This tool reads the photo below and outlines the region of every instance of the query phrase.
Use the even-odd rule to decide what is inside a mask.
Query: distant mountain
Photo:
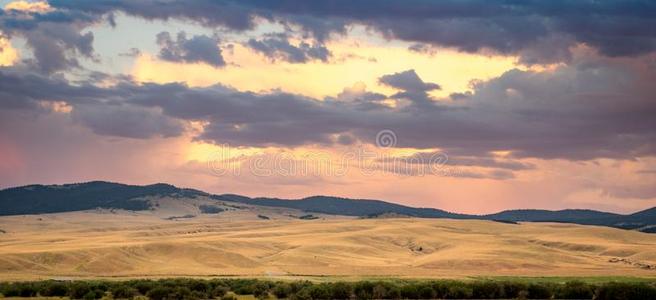
[[[324,196],[314,196],[305,198],[298,200],[289,200],[273,198],[249,198],[241,196],[237,198],[233,195],[216,195],[212,197],[218,200],[233,201],[254,205],[291,208],[317,213],[352,216],[365,216],[386,213],[395,213],[414,217],[433,218],[469,218],[472,216],[448,212],[443,210],[431,208],[418,208],[405,206],[378,200],[352,199]]]
[[[64,212],[85,210],[97,208],[111,208],[131,210],[146,210],[150,208],[150,203],[143,197],[154,196],[191,197],[205,193],[199,191],[187,189],[181,189],[168,184],[157,184],[142,186],[129,185],[99,181],[59,185],[31,185],[0,190],[0,215],[34,214]]]
[[[183,189],[164,183],[140,186],[98,181],[82,183],[59,185],[32,185],[0,190],[0,215],[36,214],[75,211],[102,208],[110,208],[130,210],[147,210],[152,208],[148,197],[194,198],[202,195],[215,200],[262,206],[291,208],[313,213],[366,217],[374,217],[388,214],[427,218],[477,219],[507,222],[559,222],[607,226],[626,229],[634,229],[649,232],[656,232],[656,207],[627,215],[583,209],[570,209],[554,211],[525,209],[504,211],[487,215],[471,215],[454,213],[434,208],[416,208],[377,200],[353,199],[325,196],[316,196],[295,200],[271,198],[253,198],[232,194],[214,195],[191,189]]]
[[[493,214],[482,216],[487,219],[513,221],[551,222],[549,221],[565,222],[586,219],[592,220],[618,217],[622,217],[622,215],[611,213],[585,209],[570,209],[553,211],[549,210],[542,210],[523,209],[519,210],[508,210]]]

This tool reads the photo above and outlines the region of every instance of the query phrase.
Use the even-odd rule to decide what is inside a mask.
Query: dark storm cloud
[[[195,63],[206,63],[215,67],[220,67],[226,65],[222,55],[221,50],[218,45],[219,41],[218,38],[213,38],[206,35],[195,35],[188,39],[185,32],[179,32],[174,40],[168,32],[160,32],[156,38],[157,43],[160,47],[159,57],[164,60],[176,62]]]
[[[440,89],[440,85],[433,83],[426,83],[421,80],[414,70],[409,70],[401,72],[382,76],[379,80],[380,83],[399,89],[411,92],[424,92],[432,90]]]
[[[103,88],[87,83],[73,85],[68,81],[62,78],[52,77],[46,77],[36,74],[26,74],[20,71],[16,72],[7,71],[4,67],[0,72],[0,110],[12,110],[17,109],[42,111],[40,103],[65,102],[73,108],[72,119],[89,128],[97,134],[133,138],[148,138],[156,136],[162,136],[167,137],[180,135],[184,129],[181,121],[162,114],[157,110],[126,104],[125,100],[139,93],[141,88],[131,83],[125,82],[111,88]]]
[[[206,127],[195,139],[237,146],[294,146],[312,144],[334,144],[344,133],[361,142],[373,144],[376,134],[383,129],[393,130],[397,137],[397,146],[430,149],[438,148],[455,158],[454,163],[466,165],[492,166],[497,169],[516,170],[530,168],[525,165],[502,164],[497,161],[473,161],[469,157],[489,157],[490,151],[511,151],[511,158],[531,157],[549,159],[585,160],[602,157],[625,159],[656,154],[656,105],[654,101],[656,69],[645,67],[643,59],[630,61],[586,57],[575,59],[572,64],[544,72],[511,70],[496,78],[475,83],[471,93],[463,93],[457,101],[444,101],[427,96],[427,91],[438,88],[436,84],[424,82],[413,70],[381,76],[380,82],[403,91],[386,98],[410,101],[410,106],[389,107],[378,104],[382,95],[369,98],[356,95],[368,95],[362,87],[349,90],[351,101],[332,97],[322,100],[276,91],[265,93],[243,92],[225,86],[191,87],[179,83],[163,84],[137,84],[124,77],[116,86],[100,87],[88,82],[73,84],[60,78],[4,71],[0,75],[0,104],[7,109],[31,109],[41,101],[64,101],[71,105],[79,120],[100,134],[140,137],[157,135],[173,136],[182,132],[176,121],[201,121]],[[108,114],[131,125],[117,128],[108,121]],[[127,126],[144,133],[129,136]],[[104,115],[88,107],[110,109]],[[142,119],[145,123],[138,125],[133,123]]]
[[[92,32],[82,32],[85,27],[99,20],[99,17],[76,11],[58,11],[38,13],[23,12],[14,10],[6,11],[0,10],[0,30],[10,37],[17,36],[24,37],[28,45],[32,50],[34,57],[29,63],[42,72],[47,74],[62,70],[80,67],[77,57],[82,57],[94,60],[93,44],[94,37]]]
[[[245,44],[250,48],[266,56],[273,61],[278,60],[282,60],[294,63],[304,63],[311,60],[320,60],[326,62],[331,55],[330,51],[325,46],[317,44],[310,45],[308,42],[301,42],[297,45],[291,44],[287,36],[283,34],[279,34],[277,35],[270,35],[267,37],[259,40],[251,39]]]
[[[0,30],[10,38],[21,37],[25,39],[27,47],[32,50],[32,57],[23,61],[24,65],[36,71],[48,74],[80,67],[78,57],[94,61],[98,61],[93,48],[94,36],[92,32],[83,32],[85,28],[94,23],[100,21],[100,17],[74,11],[27,12],[12,10],[6,11],[0,10]]]
[[[255,25],[253,18],[255,17],[252,7],[238,1],[217,1],[207,0],[195,1],[191,3],[188,1],[173,1],[145,0],[139,1],[117,0],[78,1],[62,0],[52,0],[48,2],[52,7],[64,9],[68,11],[78,11],[87,14],[101,15],[117,11],[120,11],[126,14],[141,17],[150,20],[166,20],[174,18],[190,21],[213,27],[219,26],[237,30],[245,30],[252,29]]]
[[[398,89],[403,91],[390,96],[393,98],[409,99],[414,105],[424,108],[428,108],[432,107],[434,103],[428,94],[429,91],[434,90],[439,90],[441,87],[437,84],[423,82],[419,77],[414,70],[407,70],[407,71],[386,75],[379,78],[379,83]]]
[[[643,0],[625,1],[614,0],[598,1],[493,1],[481,0],[459,1],[454,0],[440,1],[381,1],[375,0],[351,1],[262,1],[258,0],[246,1],[196,1],[191,5],[185,1],[167,1],[164,5],[159,1],[129,1],[123,0],[75,1],[53,0],[50,5],[86,14],[103,14],[118,11],[148,19],[162,19],[177,18],[194,21],[209,26],[221,26],[236,30],[245,30],[254,28],[256,17],[262,18],[288,25],[297,25],[320,41],[327,39],[332,33],[343,34],[349,24],[361,24],[377,31],[387,37],[414,42],[453,47],[465,52],[475,52],[488,49],[504,54],[517,54],[522,56],[522,61],[529,64],[567,60],[570,56],[569,48],[577,43],[585,43],[600,50],[602,54],[609,56],[632,56],[653,52],[656,48],[656,2]]]
[[[35,61],[32,62],[38,69],[45,73],[51,73],[56,71],[69,69],[79,67],[79,63],[75,56],[78,55],[93,59],[93,49],[92,45],[94,37],[92,33],[88,32],[83,34],[72,26],[65,24],[52,24],[48,25],[41,25],[41,29],[26,31],[23,35],[27,41],[28,45],[32,48]]]

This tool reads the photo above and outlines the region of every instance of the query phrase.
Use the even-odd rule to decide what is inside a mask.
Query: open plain
[[[459,278],[471,276],[630,276],[651,277],[656,275],[656,235],[612,228],[552,223],[532,223],[510,224],[490,221],[404,218],[359,219],[335,216],[316,215],[319,219],[299,220],[300,211],[255,207],[227,210],[218,214],[201,214],[178,217],[165,214],[166,207],[159,210],[137,213],[118,210],[99,210],[53,214],[0,217],[0,280],[26,280],[56,278],[117,278],[195,276],[238,276],[275,278],[313,276],[433,278]]]

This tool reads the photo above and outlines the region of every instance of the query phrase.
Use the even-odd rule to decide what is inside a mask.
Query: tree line
[[[0,294],[5,297],[67,297],[71,299],[124,299],[183,300],[206,299],[235,299],[235,295],[253,295],[259,299],[593,299],[597,300],[614,299],[656,299],[656,282],[622,282],[588,283],[580,281],[571,281],[562,283],[540,282],[500,281],[414,280],[337,282],[328,282],[316,283],[308,281],[275,281],[251,279],[194,279],[182,278],[178,279],[110,281],[95,280],[87,281],[48,281],[0,283]]]

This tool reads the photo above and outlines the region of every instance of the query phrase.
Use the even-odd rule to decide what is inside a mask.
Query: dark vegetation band
[[[318,283],[307,281],[275,281],[252,279],[181,279],[110,281],[60,281],[12,282],[0,283],[0,293],[5,297],[68,297],[72,299],[151,299],[155,300],[188,299],[236,299],[237,295],[252,295],[259,299],[594,299],[598,300],[613,299],[656,299],[656,282],[619,282],[589,283],[581,281],[571,281],[562,283],[506,281],[405,280],[338,282],[328,282]]]

